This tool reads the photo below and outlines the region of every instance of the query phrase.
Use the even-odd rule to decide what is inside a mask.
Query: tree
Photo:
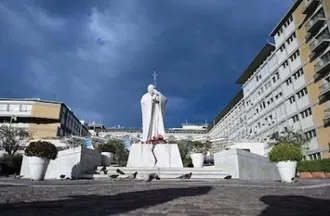
[[[123,141],[115,139],[111,139],[106,143],[113,146],[115,150],[114,155],[114,157],[116,161],[119,166],[126,166],[129,154],[129,151],[127,150],[125,145]]]
[[[293,144],[302,148],[303,148],[307,149],[306,144],[308,144],[310,140],[305,134],[300,131],[294,131],[291,129],[287,129],[284,131],[280,133],[282,134],[277,133],[271,134],[273,135],[269,138],[274,141],[275,141],[275,144],[283,143],[284,144]]]
[[[26,130],[21,128],[9,127],[5,125],[4,125],[0,127],[0,148],[5,150],[6,151],[8,155],[14,155],[22,144],[26,143],[31,137],[30,133]]]

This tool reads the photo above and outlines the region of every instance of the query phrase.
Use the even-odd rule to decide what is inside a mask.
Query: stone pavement
[[[33,182],[28,180],[0,179],[0,216],[57,215],[83,216],[104,215],[211,215],[301,215],[330,215],[330,180],[299,181],[293,184],[277,183],[244,182],[234,180],[204,181],[155,181],[148,183],[140,181],[80,180],[76,181],[70,180],[55,180],[39,182]]]

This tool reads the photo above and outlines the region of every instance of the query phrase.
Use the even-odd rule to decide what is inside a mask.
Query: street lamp
[[[15,115],[11,116],[10,121],[9,127],[10,129],[13,121],[17,121],[17,116],[13,116]]]

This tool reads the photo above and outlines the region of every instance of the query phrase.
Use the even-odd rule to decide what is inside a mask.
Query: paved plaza
[[[149,183],[141,181],[80,180],[76,181],[70,180],[57,180],[38,182],[26,180],[17,180],[9,178],[0,179],[0,216],[39,215],[68,215],[72,216],[99,215],[227,215],[330,215],[330,180],[318,180],[300,181],[293,184],[246,182],[233,180],[205,181],[154,181]]]

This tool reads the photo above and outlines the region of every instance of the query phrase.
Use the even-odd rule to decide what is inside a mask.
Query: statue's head
[[[154,94],[155,86],[152,84],[148,85],[148,86],[147,90],[148,88],[148,93],[152,95]]]

